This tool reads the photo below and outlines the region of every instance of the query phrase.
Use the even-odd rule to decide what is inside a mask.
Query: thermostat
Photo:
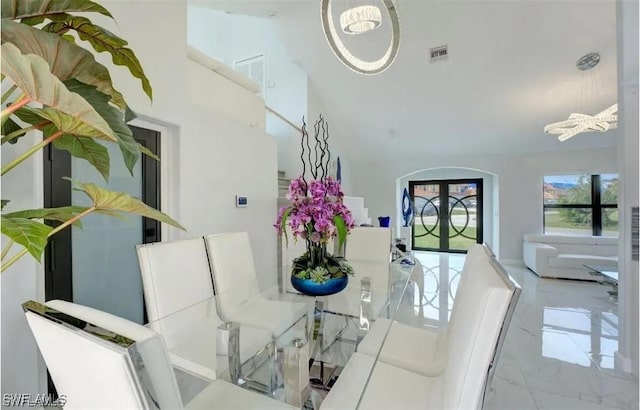
[[[248,203],[248,199],[246,196],[242,196],[236,195],[236,207],[247,207]]]

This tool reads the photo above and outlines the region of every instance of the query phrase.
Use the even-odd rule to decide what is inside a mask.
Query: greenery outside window
[[[617,208],[618,196],[618,174],[602,174],[600,175],[567,175],[545,176],[543,182],[544,232],[579,235],[618,236],[618,212]]]

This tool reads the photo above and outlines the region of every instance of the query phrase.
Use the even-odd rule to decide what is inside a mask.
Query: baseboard
[[[522,259],[501,259],[499,260],[501,264],[506,265],[521,267],[526,267]]]
[[[614,367],[621,370],[626,373],[631,373],[632,371],[632,363],[630,358],[625,356],[620,353],[620,351],[616,351],[614,355]]]

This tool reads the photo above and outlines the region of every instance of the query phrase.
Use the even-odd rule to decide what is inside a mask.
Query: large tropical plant
[[[126,67],[132,76],[140,80],[141,86],[148,97],[152,100],[152,87],[138,59],[125,40],[95,24],[84,15],[95,12],[113,19],[105,8],[90,0],[1,0],[1,17],[2,89],[1,144],[14,143],[30,131],[38,130],[42,132],[42,141],[27,149],[10,163],[2,164],[1,175],[5,175],[39,150],[52,143],[55,149],[68,151],[72,156],[87,161],[108,181],[111,159],[105,144],[118,144],[125,164],[131,173],[141,154],[154,155],[135,141],[127,124],[136,116],[126,103],[123,95],[114,88],[108,68],[96,61],[93,53],[80,45],[83,41],[97,52],[109,52],[114,64]],[[9,239],[1,253],[2,265],[0,271],[4,271],[28,252],[39,261],[50,236],[71,225],[80,225],[79,219],[91,213],[111,215],[127,212],[155,219],[183,229],[181,225],[168,216],[125,194],[106,190],[95,184],[71,181],[74,189],[84,192],[91,200],[92,206],[74,206],[46,209],[15,210],[8,213],[10,198],[2,198],[1,232]],[[24,248],[17,252],[8,252],[15,243]]]

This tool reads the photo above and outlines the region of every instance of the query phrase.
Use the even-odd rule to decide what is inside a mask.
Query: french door
[[[95,214],[90,214],[81,220],[82,228],[75,227],[66,229],[53,236],[45,252],[45,300],[62,299],[93,307],[139,323],[146,322],[141,281],[135,248],[137,244],[160,241],[160,227],[158,221],[133,215],[118,218]],[[55,149],[50,144],[44,156],[45,182],[44,202],[46,207],[56,207],[72,205],[89,205],[89,200],[84,193],[72,190],[70,182],[61,177],[68,177],[83,182],[90,182],[111,190],[123,192],[140,199],[151,207],[158,209],[160,202],[160,168],[158,162],[143,155],[133,169],[133,178],[125,166],[117,144],[106,144],[111,160],[110,176],[108,184],[87,162],[70,156],[68,152]],[[160,132],[131,126],[135,140],[159,156],[160,152]]]
[[[458,179],[450,180],[409,181],[410,196],[414,205],[414,219],[412,233],[412,249],[464,253],[475,243],[482,243],[483,239],[482,214],[482,179]]]

